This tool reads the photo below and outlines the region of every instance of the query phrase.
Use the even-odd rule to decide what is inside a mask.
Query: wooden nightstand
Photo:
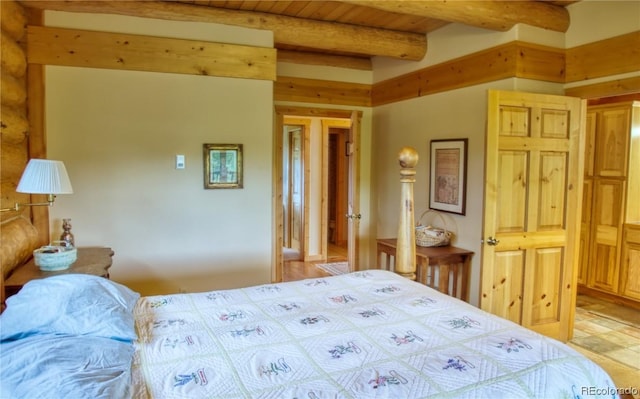
[[[35,265],[33,257],[29,262],[16,268],[10,276],[5,281],[5,298],[15,294],[22,288],[22,286],[31,280],[58,275],[75,273],[88,274],[109,278],[109,274],[108,270],[112,264],[112,257],[115,253],[111,248],[103,247],[79,247],[77,250],[77,259],[68,269],[49,272],[41,271],[39,267]]]
[[[468,250],[452,246],[434,247],[424,247],[416,246],[416,281],[426,285],[448,295],[467,301],[468,297],[468,286],[471,258],[474,253]],[[395,266],[396,246],[397,238],[390,239],[377,239],[377,245],[378,269],[394,271]]]

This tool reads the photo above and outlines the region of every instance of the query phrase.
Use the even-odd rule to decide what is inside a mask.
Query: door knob
[[[490,236],[489,236],[487,240],[487,244],[491,246],[495,246],[501,242],[497,239]]]

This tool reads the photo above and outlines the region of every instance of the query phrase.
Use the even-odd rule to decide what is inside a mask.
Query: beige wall
[[[48,157],[65,161],[74,189],[74,194],[59,197],[51,211],[52,238],[60,235],[61,218],[71,218],[77,246],[106,245],[116,250],[111,277],[145,294],[165,292],[196,291],[270,282],[272,243],[272,168],[273,84],[269,81],[50,66],[46,68],[46,104]],[[79,16],[75,14],[55,13],[46,19],[50,24],[83,27],[87,24],[105,30],[118,30],[122,27],[135,27],[137,33],[155,34],[169,32],[192,37],[207,36],[209,40],[230,41],[229,33],[236,38],[234,30],[206,24],[180,24],[120,17]],[[207,190],[203,188],[202,143],[241,143],[244,147],[244,189]],[[241,42],[263,45],[272,41],[270,32],[240,30]],[[175,170],[175,154],[186,155],[186,169]]]

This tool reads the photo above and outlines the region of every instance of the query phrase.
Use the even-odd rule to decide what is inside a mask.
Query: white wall
[[[106,245],[115,250],[111,279],[124,283],[146,295],[163,292],[198,291],[270,282],[272,250],[272,175],[273,83],[269,81],[171,74],[48,66],[46,70],[46,125],[48,158],[65,161],[74,189],[74,194],[59,197],[51,211],[52,238],[61,233],[61,218],[71,218],[77,246]],[[237,30],[206,24],[179,24],[135,18],[88,16],[86,20],[77,14],[55,13],[55,24],[68,26],[83,22],[104,30],[117,30],[121,27],[145,27],[145,31],[135,33],[179,32],[188,36],[230,42],[231,37],[261,45],[272,42],[271,32],[242,30],[236,37]],[[239,143],[244,145],[244,189],[207,190],[203,188],[203,143]],[[175,170],[175,154],[186,155],[186,170]]]

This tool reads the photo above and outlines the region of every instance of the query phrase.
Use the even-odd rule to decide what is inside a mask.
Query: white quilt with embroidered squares
[[[133,372],[137,398],[424,398],[560,398],[617,397],[613,382],[601,368],[569,347],[390,272],[372,270],[330,277],[212,292],[144,297],[139,301],[136,312],[138,338]]]

